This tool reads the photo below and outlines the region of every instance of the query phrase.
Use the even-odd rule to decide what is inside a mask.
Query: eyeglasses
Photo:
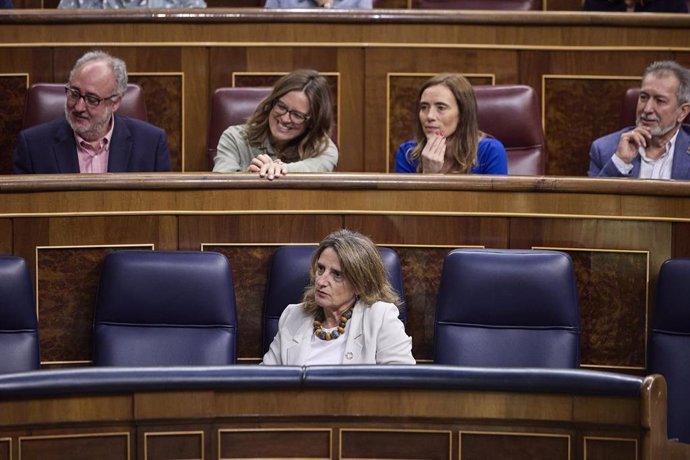
[[[83,94],[78,90],[69,86],[65,86],[65,93],[69,101],[76,104],[79,100],[79,99],[83,98],[85,103],[90,107],[94,108],[99,106],[103,102],[114,98],[120,96],[119,94],[114,94],[110,96],[103,98],[97,96],[92,94]]]
[[[273,109],[277,115],[281,116],[287,113],[291,121],[292,122],[297,125],[304,123],[311,118],[311,116],[294,110],[290,110],[288,106],[279,100],[275,100],[273,103]]]

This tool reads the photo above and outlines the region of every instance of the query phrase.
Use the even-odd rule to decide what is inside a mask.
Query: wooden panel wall
[[[339,172],[388,172],[392,156],[401,141],[412,137],[415,87],[429,75],[441,72],[457,72],[469,75],[476,84],[528,84],[536,89],[543,105],[542,118],[549,154],[546,171],[550,175],[586,175],[589,145],[596,138],[619,127],[620,102],[626,88],[637,85],[643,69],[653,60],[672,59],[690,65],[690,48],[685,31],[690,27],[689,15],[655,15],[642,21],[637,16],[555,12],[538,13],[474,12],[387,12],[384,18],[369,11],[324,15],[309,13],[289,15],[260,10],[215,10],[154,18],[137,11],[114,12],[108,16],[91,12],[0,11],[0,94],[4,102],[0,120],[0,173],[9,173],[16,137],[21,125],[23,102],[27,85],[37,82],[64,82],[76,58],[90,48],[103,48],[125,59],[133,80],[144,86],[151,121],[168,130],[174,171],[207,171],[206,140],[211,94],[216,87],[260,83],[297,68],[310,67],[328,74],[334,85],[337,108],[337,137],[341,152]]]
[[[336,384],[321,388],[290,384],[264,387],[266,376],[252,378],[252,370],[244,367],[248,377],[231,388],[219,381],[205,385],[192,377],[188,388],[170,373],[172,388],[154,389],[149,382],[141,381],[142,387],[109,389],[91,375],[94,388],[83,382],[84,395],[49,394],[0,397],[0,459],[63,459],[66,451],[74,459],[239,459],[256,458],[365,459],[444,459],[469,460],[495,458],[510,460],[536,459],[563,460],[619,459],[634,460],[681,460],[690,457],[690,446],[666,439],[666,386],[662,376],[648,376],[637,394],[569,392],[566,376],[561,376],[559,393],[538,386],[530,392],[472,389],[473,378],[480,387],[482,376],[465,376],[456,388],[427,388],[422,380],[418,386],[368,388]],[[4,393],[18,385],[9,381]],[[77,372],[68,378],[84,380]]]

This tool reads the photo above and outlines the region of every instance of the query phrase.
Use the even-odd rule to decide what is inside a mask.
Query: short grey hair
[[[93,61],[106,61],[109,65],[114,76],[116,85],[115,88],[116,94],[120,96],[124,95],[127,89],[128,79],[126,65],[124,61],[109,54],[103,51],[97,50],[88,52],[78,59],[69,75],[69,81],[71,82],[76,71],[86,64]]]
[[[654,62],[648,66],[644,73],[643,78],[651,74],[662,76],[672,74],[678,79],[679,83],[678,89],[676,94],[679,104],[690,103],[690,70],[682,66],[674,61],[668,60],[666,61],[658,61]]]

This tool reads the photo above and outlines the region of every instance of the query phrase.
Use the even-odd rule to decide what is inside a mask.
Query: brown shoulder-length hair
[[[417,171],[422,172],[421,154],[427,141],[419,116],[420,103],[422,95],[426,89],[439,85],[447,87],[454,95],[459,111],[459,118],[457,127],[454,133],[448,137],[447,142],[454,146],[453,155],[456,161],[456,166],[450,171],[456,173],[468,173],[477,162],[477,151],[479,140],[486,135],[479,130],[476,98],[471,85],[464,76],[456,74],[445,73],[434,76],[424,83],[420,89],[417,98],[417,117],[415,133],[417,144],[409,153],[409,159],[413,161],[419,161]]]
[[[305,131],[298,137],[290,141],[278,155],[283,160],[292,162],[314,157],[321,155],[327,149],[329,142],[329,136],[333,119],[333,108],[327,81],[316,70],[300,69],[292,72],[280,78],[275,84],[271,93],[261,101],[252,116],[248,119],[245,136],[249,144],[256,147],[264,143],[270,137],[270,130],[268,121],[270,113],[276,101],[286,94],[293,91],[300,91],[304,93],[309,101],[310,108],[309,117]]]
[[[398,305],[400,300],[390,283],[380,254],[373,242],[367,237],[361,234],[350,230],[343,229],[334,232],[323,239],[311,258],[310,284],[305,291],[303,299],[305,312],[314,316],[320,307],[316,304],[315,295],[315,277],[317,270],[317,262],[322,252],[327,248],[332,248],[338,257],[343,276],[351,283],[360,301],[368,306],[380,300]]]

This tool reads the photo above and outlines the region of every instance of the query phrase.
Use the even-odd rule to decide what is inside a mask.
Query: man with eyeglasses
[[[127,89],[127,74],[125,62],[102,51],[93,51],[87,53],[77,61],[69,76],[69,82],[66,86],[65,117],[24,130],[20,133],[14,159],[14,173],[19,174],[142,172],[170,171],[171,166],[165,131],[148,123],[115,114]]]

